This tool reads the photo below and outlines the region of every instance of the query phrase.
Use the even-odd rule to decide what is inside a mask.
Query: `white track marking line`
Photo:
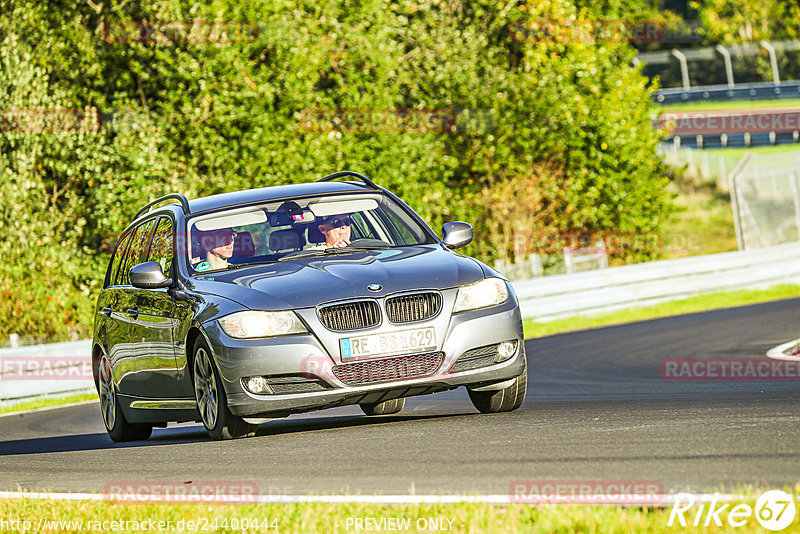
[[[324,503],[410,504],[436,504],[481,503],[506,505],[527,503],[515,503],[509,495],[263,495],[242,502],[242,495],[215,495],[215,502],[234,504],[250,504],[254,503],[271,504]],[[109,499],[105,494],[89,493],[55,493],[8,491],[0,491],[0,499],[29,499],[83,501],[113,500],[124,504],[126,499]],[[676,500],[676,494],[664,494],[659,503],[648,502],[634,503],[574,503],[578,504],[608,504],[618,506],[652,506],[663,507],[672,506]],[[165,502],[177,504],[186,503],[203,504],[208,502],[201,500],[176,500],[174,496],[148,495],[146,500],[130,500],[136,503],[152,503]],[[717,502],[748,498],[747,496],[730,494],[683,494],[690,495],[699,503],[711,502],[716,496]],[[558,502],[552,504],[572,504],[567,502]],[[536,502],[530,505],[545,504]]]

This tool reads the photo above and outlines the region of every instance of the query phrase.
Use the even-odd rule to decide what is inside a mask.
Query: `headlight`
[[[493,306],[503,303],[508,299],[509,293],[505,282],[498,278],[487,278],[474,284],[459,288],[453,312],[472,310]]]
[[[279,336],[293,334],[307,333],[307,329],[295,314],[290,311],[271,312],[259,311],[241,311],[218,319],[218,323],[227,335],[234,338],[255,338]]]

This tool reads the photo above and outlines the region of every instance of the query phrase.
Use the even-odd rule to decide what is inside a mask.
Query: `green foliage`
[[[701,3],[696,1],[691,2],[692,7],[697,10],[699,20],[704,28],[705,42],[709,44],[723,44],[758,43],[763,40],[800,40],[800,4],[795,0],[707,0]],[[763,50],[761,56],[747,56],[737,60],[734,67],[740,80],[743,72],[746,77],[749,72],[755,73],[757,81],[772,81],[772,73],[767,51]],[[800,53],[780,51],[777,55],[779,69],[784,80],[800,78]]]
[[[141,204],[159,195],[178,190],[191,197],[282,183],[309,181],[339,169],[359,170],[398,194],[436,228],[455,218],[474,223],[477,239],[464,251],[487,261],[529,253],[518,236],[569,230],[635,232],[657,232],[670,208],[665,175],[657,154],[646,79],[630,63],[635,52],[628,44],[555,44],[518,37],[514,25],[532,18],[566,19],[581,15],[635,18],[646,9],[643,2],[609,1],[605,7],[577,7],[564,0],[519,7],[516,2],[432,0],[424,4],[409,0],[345,2],[333,0],[291,2],[279,0],[144,3],[118,0],[81,4],[64,0],[41,3],[0,0],[0,58],[0,109],[96,108],[104,113],[102,125],[87,132],[0,132],[0,170],[4,203],[3,226],[12,230],[0,244],[7,264],[0,267],[0,291],[10,291],[1,306],[6,320],[0,331],[63,337],[85,333],[91,322],[93,300],[109,259],[103,244],[119,234]],[[255,21],[259,31],[235,42],[209,43],[197,38],[125,43],[124,35],[108,31],[141,21]],[[404,110],[450,118],[429,128],[392,128],[384,122]],[[617,260],[627,262],[653,257],[655,250],[640,250]],[[356,119],[360,110],[385,118],[379,125]],[[321,117],[317,128],[307,127],[308,116]],[[64,312],[76,308],[65,325]]]
[[[736,44],[744,42],[758,42],[763,39],[800,39],[800,6],[794,0],[704,0],[703,2],[693,1],[689,3],[697,12],[704,29],[707,40],[712,43],[729,44]]]

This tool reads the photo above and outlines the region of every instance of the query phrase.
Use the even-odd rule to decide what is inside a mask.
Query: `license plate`
[[[360,336],[340,339],[340,344],[342,359],[386,356],[400,354],[430,351],[436,349],[435,333],[433,326],[425,328]]]

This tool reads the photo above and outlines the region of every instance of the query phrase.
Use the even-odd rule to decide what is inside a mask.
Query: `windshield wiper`
[[[317,249],[290,253],[278,259],[277,261],[285,261],[317,256],[327,256],[344,254],[348,253],[382,249],[390,248],[389,244],[376,245],[368,246],[352,246],[337,248]]]
[[[269,264],[277,262],[275,260],[270,260],[266,261],[263,261],[247,263],[228,265],[227,270],[233,270],[252,266]]]
[[[276,261],[280,262],[289,260],[294,259],[317,256],[321,255],[325,255],[329,249],[314,249],[316,250],[299,251],[293,252],[286,255],[282,257],[277,259]]]
[[[346,253],[353,252],[358,252],[390,248],[389,245],[376,245],[372,246],[351,246],[339,248],[329,248],[324,251],[326,255],[333,255]]]

